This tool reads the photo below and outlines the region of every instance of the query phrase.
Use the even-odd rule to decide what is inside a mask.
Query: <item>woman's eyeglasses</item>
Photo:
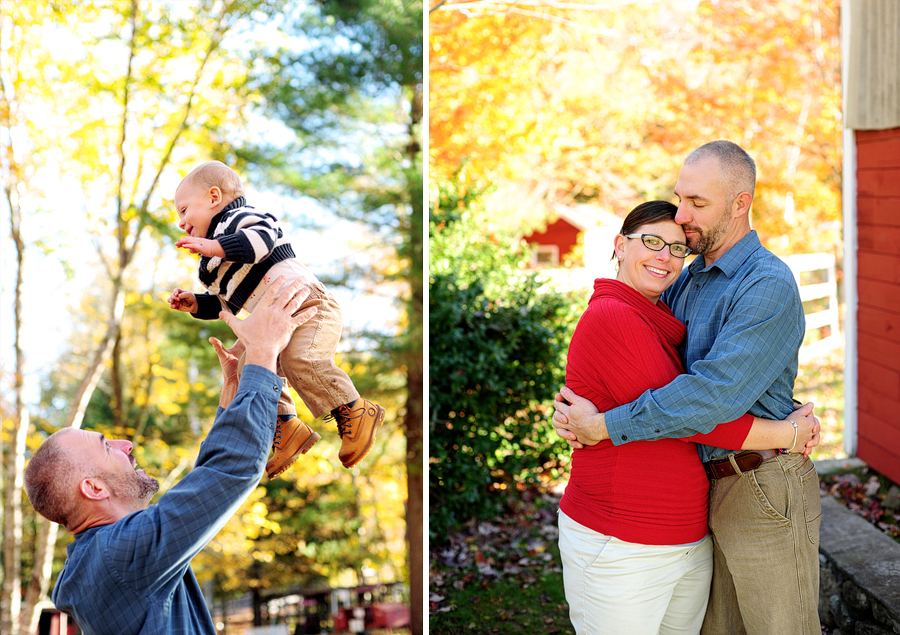
[[[693,252],[689,247],[682,243],[668,243],[658,236],[645,234],[631,234],[623,236],[629,239],[634,238],[640,238],[644,246],[653,251],[662,251],[668,245],[670,254],[674,257],[681,258],[685,258]]]

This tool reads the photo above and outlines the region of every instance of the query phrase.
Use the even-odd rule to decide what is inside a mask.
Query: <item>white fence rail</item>
[[[804,308],[807,334],[827,327],[828,331],[821,330],[818,337],[811,337],[809,344],[805,341],[800,350],[800,360],[804,361],[830,351],[841,344],[835,265],[835,259],[832,254],[814,253],[788,256],[781,258],[790,268],[798,285],[802,302],[821,300],[817,305],[826,304],[825,308],[816,305],[815,310]],[[815,272],[815,282],[804,282],[802,273]]]

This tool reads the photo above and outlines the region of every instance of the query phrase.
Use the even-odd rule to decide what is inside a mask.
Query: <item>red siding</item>
[[[858,306],[858,456],[874,468],[896,482],[900,482],[900,129],[856,132],[857,146]]]
[[[859,317],[859,330],[867,336],[874,336],[885,339],[891,342],[895,342],[900,335],[900,315],[888,311],[884,311],[873,309],[869,309],[864,312],[860,312]]]
[[[862,197],[885,198],[883,197],[894,198],[900,197],[900,168],[870,168],[865,170],[858,169],[858,178],[857,185],[858,196]]]
[[[858,266],[866,271],[868,276],[873,280],[891,283],[900,284],[900,259],[893,255],[889,255],[870,252],[858,252]]]
[[[537,232],[525,238],[528,242],[543,245],[557,245],[559,248],[559,257],[561,263],[564,257],[574,248],[577,243],[578,236],[582,231],[563,219],[559,218],[547,227],[545,231],[541,232]]]
[[[900,371],[886,368],[875,363],[865,360],[860,360],[858,371],[860,384],[868,387],[880,395],[888,396],[892,394],[896,394],[900,387]]]

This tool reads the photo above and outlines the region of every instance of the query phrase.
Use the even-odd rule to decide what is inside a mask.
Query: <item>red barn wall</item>
[[[856,131],[857,155],[857,209],[858,243],[857,278],[858,294],[858,456],[877,471],[887,476],[895,482],[900,482],[900,129],[874,131]]]
[[[560,218],[548,226],[544,232],[536,232],[527,237],[527,242],[543,245],[558,245],[560,262],[576,246],[578,236],[581,231],[570,223]]]

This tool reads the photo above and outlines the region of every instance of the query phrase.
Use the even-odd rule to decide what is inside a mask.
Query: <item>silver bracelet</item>
[[[785,453],[789,453],[793,451],[797,441],[798,431],[798,425],[795,421],[788,419],[792,424],[794,428],[794,435],[793,442],[789,450],[786,450]]]

